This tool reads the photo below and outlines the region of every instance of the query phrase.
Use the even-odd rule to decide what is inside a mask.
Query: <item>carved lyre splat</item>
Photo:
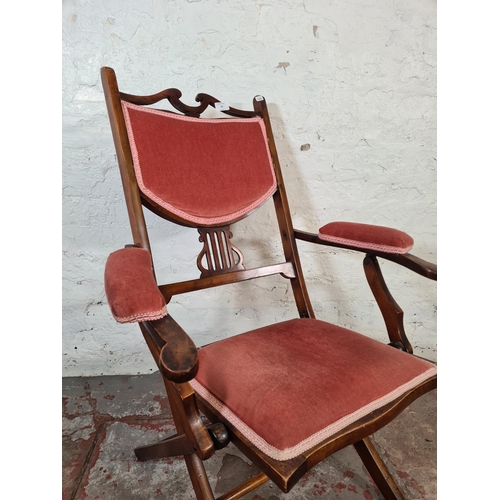
[[[201,272],[201,277],[210,276],[230,271],[244,270],[243,261],[243,255],[239,249],[233,245],[231,241],[232,235],[229,224],[228,226],[213,228],[197,228],[200,234],[199,241],[203,243],[203,248],[197,259],[197,265]]]

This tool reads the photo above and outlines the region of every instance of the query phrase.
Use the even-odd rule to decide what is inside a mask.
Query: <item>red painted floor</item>
[[[135,447],[155,442],[174,433],[173,423],[160,374],[141,376],[117,376],[63,379],[63,500],[147,500],[158,499],[181,500],[194,499],[184,461],[180,458],[141,462],[136,461],[133,451]],[[409,500],[435,500],[436,493],[436,391],[432,391],[415,402],[388,426],[374,435],[373,439],[393,476]],[[287,496],[269,481],[243,498],[254,500],[355,499],[374,500],[382,498],[352,447],[347,447],[312,469]],[[255,474],[258,470],[231,444],[204,463],[216,495],[221,495]]]

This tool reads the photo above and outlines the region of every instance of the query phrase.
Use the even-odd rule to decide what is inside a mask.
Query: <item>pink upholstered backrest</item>
[[[143,107],[122,101],[122,105],[133,157],[135,173],[140,189],[146,196],[169,212],[195,225],[208,225],[215,226],[229,224],[249,213],[267,200],[276,191],[276,180],[267,141],[265,126],[262,118],[230,119],[205,119],[193,118]]]

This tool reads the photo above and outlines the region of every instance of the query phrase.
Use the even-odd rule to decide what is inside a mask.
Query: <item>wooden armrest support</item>
[[[389,260],[405,267],[427,278],[437,281],[437,265],[426,261],[409,253],[403,254],[388,253],[375,250],[364,249],[328,241],[322,239],[316,234],[294,229],[294,234],[296,239],[322,245],[346,249],[352,250],[380,257]]]
[[[173,319],[170,314],[160,319],[152,321],[143,322],[144,327],[150,332],[152,336],[158,336],[166,342],[161,350],[158,363],[160,370],[165,377],[172,382],[179,383],[187,382],[195,377],[198,369],[198,358],[197,349],[193,341],[188,335]]]

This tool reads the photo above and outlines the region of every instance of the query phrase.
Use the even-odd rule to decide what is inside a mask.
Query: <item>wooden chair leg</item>
[[[385,500],[405,500],[403,493],[401,491],[395,482],[374,446],[370,438],[366,438],[361,441],[356,442],[354,446],[357,452],[370,475],[382,494]]]
[[[261,485],[268,481],[269,479],[264,473],[260,473],[239,486],[217,498],[216,500],[237,500],[241,498]]]
[[[138,460],[142,461],[187,455],[197,451],[185,434],[177,434],[155,443],[133,449]],[[209,434],[214,442],[215,449],[220,450],[229,444],[230,440],[227,430],[223,424],[219,423],[206,425]]]
[[[134,451],[136,456],[139,461],[144,461],[169,457],[181,456],[190,454],[194,452],[193,446],[184,434],[180,435],[175,435],[155,443],[137,448]]]
[[[191,454],[184,457],[197,500],[215,500],[213,492],[208,480],[202,460],[195,454]]]
[[[390,345],[413,354],[413,349],[406,335],[404,328],[403,315],[403,311],[392,296],[386,284],[376,257],[372,255],[367,254],[364,259],[363,264],[365,275],[374,296],[383,316],[390,340]]]

